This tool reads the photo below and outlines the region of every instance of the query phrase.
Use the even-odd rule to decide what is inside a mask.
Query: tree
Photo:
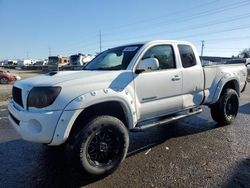
[[[239,56],[243,58],[250,58],[250,48],[247,48],[245,49],[239,53]]]

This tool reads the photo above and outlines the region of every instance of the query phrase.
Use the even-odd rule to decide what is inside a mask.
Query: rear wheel
[[[239,106],[239,102],[238,95],[236,91],[232,89],[227,89],[221,96],[218,102],[210,107],[211,113],[212,118],[221,125],[226,125],[231,124],[237,115]]]
[[[74,145],[73,143],[74,152],[76,156],[79,160],[81,166],[84,171],[91,175],[96,176],[100,176],[108,174],[114,171],[126,156],[128,148],[129,143],[129,139],[128,132],[126,128],[122,122],[118,119],[114,117],[110,116],[100,116],[93,119],[85,126],[82,129],[75,137]]]

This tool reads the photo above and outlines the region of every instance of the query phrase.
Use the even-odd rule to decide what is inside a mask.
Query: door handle
[[[172,79],[172,81],[177,81],[181,79],[181,77],[177,75],[175,75]]]

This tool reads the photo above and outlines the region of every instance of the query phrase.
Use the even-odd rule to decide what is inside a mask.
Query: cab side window
[[[185,68],[191,67],[196,65],[196,60],[192,47],[188,45],[178,45],[179,52],[181,57],[182,65]]]
[[[150,58],[154,58],[158,59],[159,63],[159,70],[170,69],[176,68],[175,58],[174,56],[174,52],[172,46],[168,45],[159,45],[151,48],[145,53],[142,59],[142,60],[145,59]]]

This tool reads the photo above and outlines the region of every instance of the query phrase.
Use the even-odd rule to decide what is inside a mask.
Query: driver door
[[[170,114],[174,113],[181,110],[183,102],[182,99],[182,74],[181,69],[176,67],[176,59],[172,45],[158,45],[152,47],[146,51],[141,60],[149,58],[154,58],[158,59],[159,63],[159,69],[146,71],[139,74],[135,74],[134,83],[135,81],[135,88],[137,96],[137,101],[139,113],[138,115],[140,116],[139,121]]]

